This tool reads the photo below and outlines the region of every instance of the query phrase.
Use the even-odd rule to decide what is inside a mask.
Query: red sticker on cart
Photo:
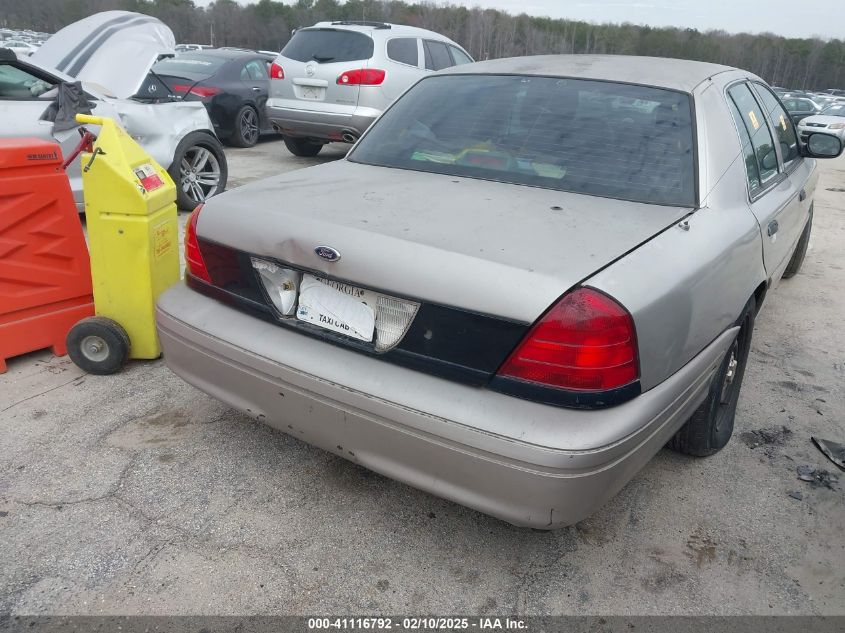
[[[160,188],[164,183],[151,164],[144,164],[135,169],[134,172],[145,191],[151,191]]]

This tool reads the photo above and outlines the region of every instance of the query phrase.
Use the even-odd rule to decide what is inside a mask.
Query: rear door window
[[[268,78],[266,63],[261,60],[251,60],[245,64],[241,74],[241,79],[245,81],[254,80],[263,80]]]
[[[435,71],[448,68],[454,65],[446,44],[446,43],[429,40],[425,40],[424,45],[426,68]]]
[[[414,38],[395,38],[388,41],[387,46],[387,54],[390,59],[396,62],[417,67],[419,64],[418,39]]]
[[[747,179],[750,192],[753,196],[760,189],[761,184],[755,151],[753,147],[749,133],[744,122],[742,113],[738,110],[734,101],[729,98],[729,105],[740,137],[742,148],[742,154],[746,169]]]
[[[282,56],[301,62],[315,61],[319,63],[331,63],[367,60],[373,56],[374,48],[373,40],[365,34],[353,31],[333,29],[303,29],[296,32],[281,52]]]
[[[743,83],[736,85],[729,89],[729,94],[741,114],[743,123],[750,137],[754,151],[759,173],[761,185],[764,186],[778,175],[779,169],[772,136],[767,120],[760,106],[752,94],[748,85]]]
[[[449,48],[455,65],[461,65],[471,63],[474,61],[465,53],[460,49],[454,46],[449,45]]]
[[[772,92],[764,85],[755,83],[754,87],[768,115],[780,145],[781,156],[786,169],[797,162],[800,156],[798,141],[791,118]]]

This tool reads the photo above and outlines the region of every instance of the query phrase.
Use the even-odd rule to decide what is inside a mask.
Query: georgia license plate
[[[324,97],[324,88],[320,87],[312,86],[301,86],[301,98],[305,99],[314,100],[322,100]]]
[[[364,341],[372,342],[375,328],[375,308],[377,304],[377,294],[354,286],[318,277],[304,273],[301,284],[296,319]]]

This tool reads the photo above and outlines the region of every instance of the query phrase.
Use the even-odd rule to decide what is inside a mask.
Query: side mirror
[[[843,151],[843,145],[841,139],[833,135],[822,133],[814,133],[809,135],[806,146],[809,156],[817,158],[834,158],[839,156]]]

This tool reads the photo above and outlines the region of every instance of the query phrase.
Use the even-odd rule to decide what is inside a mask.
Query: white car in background
[[[0,43],[0,46],[11,50],[16,53],[17,56],[30,56],[38,50],[38,47],[26,42],[19,40],[8,40]]]
[[[0,137],[33,136],[59,143],[66,157],[80,141],[76,129],[56,131],[53,121],[44,121],[41,117],[58,96],[60,84],[79,81],[95,115],[113,118],[158,162],[167,169],[177,185],[177,204],[182,209],[192,209],[206,199],[224,190],[228,175],[225,155],[203,103],[182,101],[157,103],[145,103],[133,97],[145,80],[151,67],[161,56],[174,54],[175,41],[172,31],[156,18],[126,11],[110,11],[99,13],[69,25],[48,39],[31,57],[21,59],[0,47]],[[78,158],[67,170],[77,205],[82,209],[83,201],[80,162]]]
[[[845,99],[841,102],[836,102],[829,105],[817,114],[802,119],[798,124],[798,131],[802,142],[806,143],[809,135],[815,132],[822,132],[837,136],[845,143]]]

